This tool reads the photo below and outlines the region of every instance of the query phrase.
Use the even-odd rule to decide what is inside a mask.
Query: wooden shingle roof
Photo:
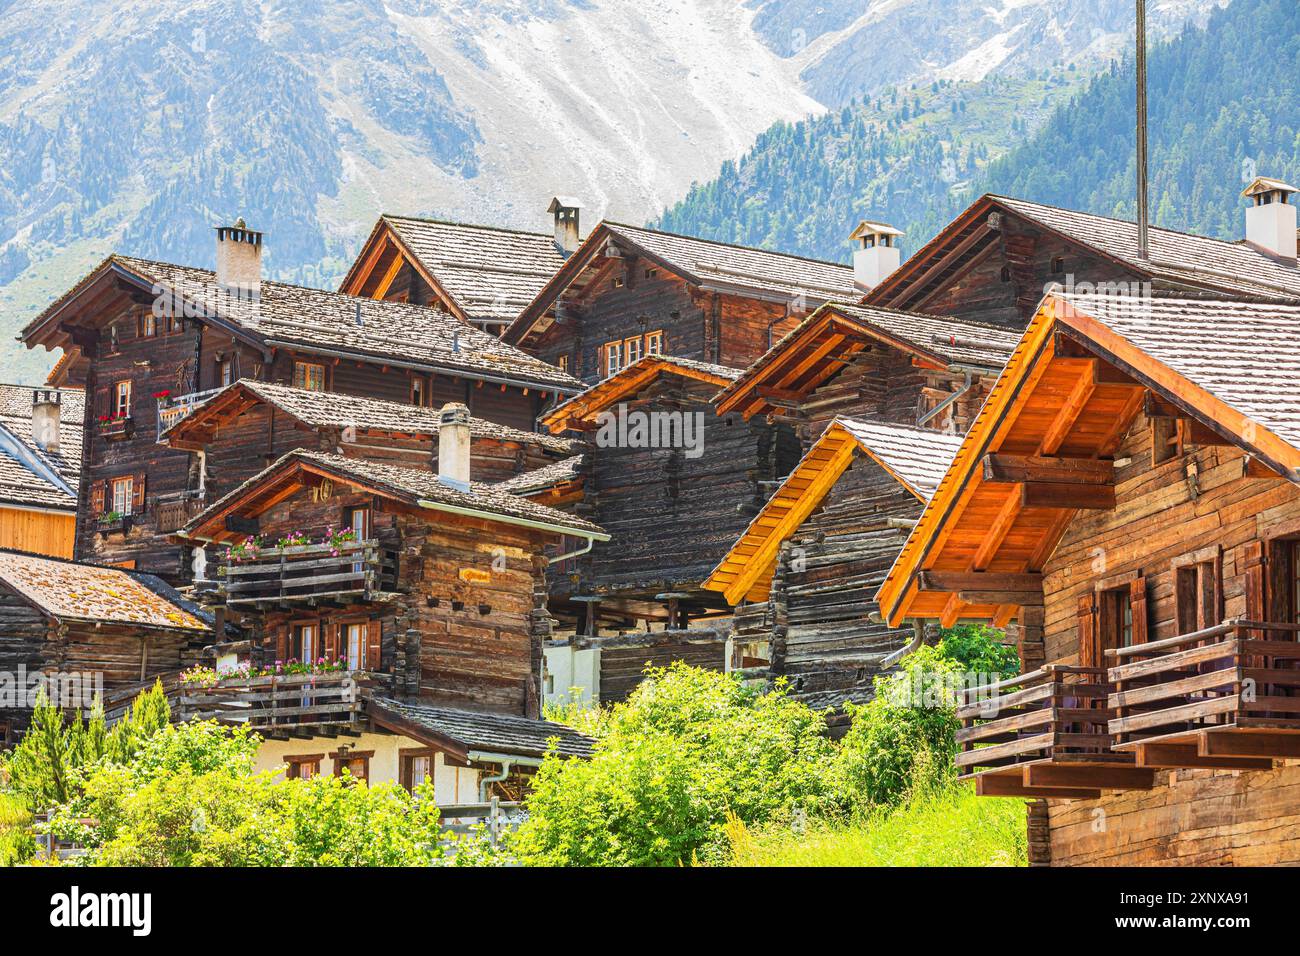
[[[721,592],[733,606],[744,599],[759,601],[766,600],[781,543],[789,538],[813,514],[858,453],[867,455],[898,481],[905,490],[924,503],[935,490],[962,439],[927,429],[840,417],[831,423],[760,511],[704,583],[703,588]]]
[[[196,614],[196,610],[157,578],[120,569],[0,550],[0,581],[42,612],[60,620],[122,624],[151,628],[200,632],[210,630],[210,624]]]
[[[557,485],[576,480],[581,476],[584,455],[576,455],[520,474],[494,485],[498,490],[521,496],[528,496],[552,488]]]
[[[51,323],[66,306],[95,279],[112,272],[146,290],[160,288],[263,348],[286,346],[300,351],[433,371],[519,386],[573,393],[581,390],[581,382],[566,373],[449,314],[424,306],[377,300],[263,280],[256,300],[225,294],[216,284],[213,271],[114,254],[27,326],[21,336],[29,345],[66,346],[66,333]]]
[[[190,428],[201,428],[257,401],[272,405],[310,428],[353,427],[367,431],[437,436],[440,426],[440,409],[340,393],[302,389],[286,385],[241,379],[214,395],[164,432],[164,437],[184,438]],[[573,450],[573,441],[537,432],[529,432],[477,418],[470,418],[470,431],[473,438],[534,445],[557,454],[567,454]]]
[[[33,392],[39,390],[31,386],[0,385],[0,505],[7,503],[15,506],[75,511],[81,464],[84,411],[84,392],[79,389],[61,389],[60,441],[57,452],[45,452],[34,441],[32,431]]]
[[[472,482],[463,490],[443,482],[432,471],[408,468],[385,463],[299,449],[286,454],[215,502],[187,524],[182,534],[203,539],[223,540],[230,535],[225,531],[224,517],[237,511],[241,503],[268,489],[294,483],[302,472],[324,475],[409,504],[460,514],[468,513],[490,520],[494,518],[506,524],[547,525],[578,536],[609,540],[600,526],[561,511],[544,506],[502,490],[496,485]]]
[[[594,749],[592,739],[563,724],[515,715],[468,711],[424,704],[403,702],[391,698],[375,697],[367,700],[366,709],[370,717],[382,726],[387,724],[396,729],[437,746],[452,748],[465,756],[471,753],[514,755],[539,758],[549,751],[565,757],[589,757]]]
[[[941,369],[955,363],[992,371],[1001,368],[1020,337],[1016,332],[994,325],[870,306],[833,302],[823,305],[762,355],[717,397],[719,414],[738,410],[747,418],[774,410],[759,390],[772,389],[805,397],[840,371],[852,355],[878,342],[911,354],[918,362]]]

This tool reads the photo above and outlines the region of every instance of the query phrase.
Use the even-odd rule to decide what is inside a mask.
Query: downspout
[[[924,425],[969,393],[975,387],[972,369],[955,366],[950,366],[949,371],[963,371],[964,381],[961,389],[953,393],[928,412],[918,418],[918,426]]]
[[[552,558],[548,559],[548,566],[556,564],[562,561],[581,556],[590,552],[594,545],[594,538],[585,538],[586,542],[584,546],[574,551],[565,553]]]
[[[911,641],[906,645],[883,658],[880,663],[881,670],[885,670],[891,667],[920,648],[924,641],[925,627],[919,619],[912,622],[914,632]]]
[[[499,774],[481,776],[479,783],[479,800],[485,804],[488,800],[487,792],[490,784],[499,783],[505,781],[514,765],[537,767],[542,765],[542,759],[513,755],[509,755],[487,752],[471,751],[466,756],[470,762],[491,763],[498,763],[502,766]]]

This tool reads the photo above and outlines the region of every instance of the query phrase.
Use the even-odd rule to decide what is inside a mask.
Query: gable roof
[[[50,389],[4,384],[0,386],[0,503],[16,507],[75,511],[80,477],[84,410],[84,391],[80,389],[61,389],[60,438],[57,452],[45,452],[34,441],[32,430],[33,393]]]
[[[662,375],[669,374],[721,388],[734,382],[741,374],[740,370],[701,361],[659,354],[645,356],[556,407],[542,417],[541,424],[556,433],[591,422],[599,413],[622,400],[641,391],[645,386]]]
[[[63,621],[124,624],[153,629],[207,632],[211,624],[197,613],[197,609],[156,577],[126,570],[8,551],[0,551],[0,581],[43,613]]]
[[[551,234],[529,232],[425,218],[384,214],[380,218],[339,288],[344,292],[361,295],[377,268],[391,268],[391,254],[385,255],[381,245],[388,241],[452,309],[455,314],[468,321],[511,321],[526,307],[565,261]]]
[[[463,759],[471,754],[519,755],[538,759],[550,751],[565,757],[590,757],[595,741],[568,726],[550,721],[513,715],[470,711],[400,701],[384,697],[373,697],[366,701],[367,714],[378,724],[385,725],[433,745],[457,751]]]
[[[214,271],[117,255],[111,256],[28,325],[20,335],[28,346],[67,347],[69,335],[56,320],[79,295],[101,278],[117,277],[146,291],[162,289],[164,295],[181,299],[208,319],[259,348],[289,347],[302,352],[351,358],[377,364],[415,368],[492,382],[573,393],[581,390],[581,383],[572,376],[451,315],[429,307],[371,299],[263,280],[256,300],[225,294],[216,284]]]
[[[295,450],[286,454],[212,504],[185,526],[180,535],[205,540],[223,540],[231,535],[224,528],[224,517],[237,511],[242,502],[264,507],[258,496],[267,495],[299,482],[304,473],[323,475],[411,505],[513,525],[531,527],[603,541],[609,538],[598,525],[500,490],[496,485],[471,482],[465,491],[442,482],[434,472],[307,450]]]
[[[440,409],[340,393],[303,389],[285,385],[240,379],[209,398],[165,431],[163,437],[184,439],[189,430],[207,427],[228,416],[239,414],[256,404],[263,403],[273,406],[309,428],[352,427],[367,431],[436,436],[440,428]],[[534,445],[557,454],[567,454],[573,450],[573,441],[538,432],[529,432],[477,418],[470,418],[471,438]]]
[[[1237,445],[1273,472],[1300,484],[1300,432],[1294,413],[1300,406],[1300,385],[1295,376],[1300,358],[1300,307],[1203,300],[1140,299],[1133,301],[1103,296],[1070,296],[1057,293],[1046,296],[880,589],[881,612],[892,625],[906,617],[936,617],[946,624],[963,617],[1006,619],[1014,608],[966,604],[959,593],[920,580],[922,572],[1035,574],[1042,569],[1076,510],[1055,499],[1026,501],[1021,485],[985,478],[985,457],[991,453],[1108,461],[1137,416],[1149,391],[1168,403],[1208,440]],[[1085,351],[1082,358],[1068,352],[1069,342]]]
[[[745,599],[757,601],[766,600],[781,543],[789,538],[812,515],[858,453],[867,455],[893,477],[901,487],[923,503],[932,495],[962,439],[930,430],[888,423],[836,417],[768,501],[704,583],[703,588],[721,592],[733,606]]]
[[[1245,242],[1232,242],[1156,227],[1149,229],[1150,260],[1142,260],[1137,253],[1137,226],[1131,222],[993,194],[982,196],[900,267],[869,292],[863,302],[905,308],[920,303],[998,239],[998,230],[988,226],[989,213],[1002,212],[1024,217],[1049,232],[1111,260],[1130,273],[1188,292],[1261,298],[1276,301],[1300,301],[1300,269]]]
[[[553,488],[557,485],[581,479],[584,455],[576,455],[512,477],[494,485],[498,490],[526,497]]]
[[[854,297],[856,290],[852,266],[680,235],[603,220],[502,335],[505,340],[520,343],[544,317],[556,299],[575,282],[610,242],[655,262],[695,286],[728,294],[781,302],[808,300],[815,303]]]
[[[1000,369],[1018,341],[1018,333],[998,326],[943,317],[840,302],[825,303],[762,355],[718,396],[718,414],[739,410],[746,419],[775,409],[760,392],[767,388],[806,397],[845,367],[852,356],[878,342],[912,355],[915,363],[939,370],[955,364],[990,370]]]

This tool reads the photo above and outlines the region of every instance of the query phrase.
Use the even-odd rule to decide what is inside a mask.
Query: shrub
[[[747,823],[762,823],[788,815],[797,807],[820,807],[834,803],[835,796],[827,787],[835,747],[824,736],[824,717],[779,691],[762,695],[728,676],[678,663],[666,670],[653,668],[626,703],[612,707],[590,761],[547,759],[534,779],[534,790],[528,800],[529,819],[512,838],[512,847],[523,863],[539,865],[678,865],[721,849],[728,810]]]
[[[953,661],[966,671],[981,674],[996,674],[1006,678],[1019,674],[1020,660],[1015,648],[1002,642],[1002,632],[982,624],[964,624],[943,630],[937,648],[940,655]]]

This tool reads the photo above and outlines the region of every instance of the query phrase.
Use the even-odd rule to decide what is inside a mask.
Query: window
[[[421,376],[414,376],[411,380],[410,401],[412,405],[419,407],[423,407],[427,405],[426,389],[426,380]]]
[[[140,318],[139,329],[139,333],[141,337],[155,337],[158,333],[158,326],[157,317],[150,311],[142,314]]]
[[[399,780],[402,786],[409,791],[426,782],[433,783],[434,761],[433,751],[429,749],[405,749],[400,752]]]
[[[320,774],[320,764],[324,754],[315,754],[313,755],[294,755],[285,757],[287,779],[294,779],[307,780]]]
[[[233,362],[228,358],[218,360],[217,365],[217,381],[222,388],[233,383]]]
[[[114,386],[112,414],[117,418],[125,418],[130,416],[132,387],[132,383],[128,380],[119,382]]]
[[[1080,665],[1085,667],[1104,668],[1113,663],[1106,658],[1105,651],[1147,643],[1147,599],[1145,578],[1131,572],[1099,583],[1094,592],[1080,597],[1078,617],[1079,659]]]
[[[658,354],[663,354],[663,331],[655,331],[646,334],[645,339],[645,354],[649,355]]]
[[[1101,615],[1099,623],[1103,649],[1113,649],[1133,646],[1133,611],[1129,587],[1125,586],[1102,591],[1099,596],[1099,602]]]
[[[643,338],[639,336],[628,339],[624,341],[624,367],[629,366],[642,358],[643,350]]]
[[[607,343],[604,347],[604,355],[605,373],[606,377],[614,375],[623,368],[622,355],[622,342]]]
[[[1065,271],[1065,261],[1063,257],[1057,256],[1052,259],[1050,267],[1051,273],[1055,275],[1063,274]]]
[[[293,632],[293,640],[291,648],[291,657],[303,662],[315,660],[320,654],[319,625],[315,623],[294,625]]]
[[[325,367],[319,364],[300,362],[294,362],[294,386],[303,389],[318,391],[325,391]]]
[[[329,754],[334,763],[334,776],[342,776],[345,769],[355,780],[368,782],[369,763],[374,751],[363,751],[341,750]]]
[[[129,476],[122,478],[114,479],[111,486],[112,494],[112,505],[110,510],[124,516],[131,515],[134,497],[133,478]]]
[[[558,357],[557,364],[558,367],[561,371],[568,372],[569,368],[569,355],[562,355]]]
[[[1219,547],[1211,547],[1174,560],[1173,567],[1175,578],[1175,607],[1177,635],[1187,634],[1217,625],[1222,622],[1222,563]],[[1292,587],[1294,592],[1295,579],[1292,575]]]
[[[1157,465],[1181,456],[1183,439],[1179,420],[1168,417],[1151,417],[1152,448],[1152,464]]]
[[[343,626],[345,642],[344,652],[346,656],[349,671],[359,671],[365,669],[365,658],[367,627],[366,623],[350,623]]]
[[[1008,266],[1004,266],[1000,271],[999,278],[1002,283],[1007,283],[1011,282],[1011,271]]]

